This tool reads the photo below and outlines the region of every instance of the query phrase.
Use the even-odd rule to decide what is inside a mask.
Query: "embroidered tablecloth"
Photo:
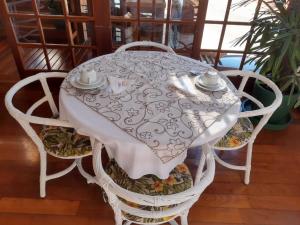
[[[230,81],[225,77],[221,76],[227,83],[227,90],[215,92],[199,90],[193,93],[181,90],[172,84],[172,78],[178,78],[189,75],[189,71],[193,70],[204,71],[211,67],[189,58],[172,54],[150,51],[129,51],[102,56],[100,60],[93,59],[79,66],[70,72],[69,76],[63,82],[62,87],[67,93],[75,98],[91,110],[110,121],[112,125],[117,127],[139,141],[147,145],[160,160],[164,164],[177,157],[187,150],[198,137],[217,121],[221,119],[233,105],[237,103],[239,99],[236,95],[236,90]],[[73,87],[70,82],[73,76],[77,76],[80,70],[94,69],[99,76],[113,77],[128,80],[128,85],[127,89],[120,93],[114,94],[108,86],[104,89],[88,90],[83,91]]]

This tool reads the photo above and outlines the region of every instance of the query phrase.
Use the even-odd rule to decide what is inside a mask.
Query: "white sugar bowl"
[[[92,84],[96,82],[97,80],[97,75],[96,71],[92,70],[88,70],[86,71],[81,71],[80,76],[80,82],[84,84]]]

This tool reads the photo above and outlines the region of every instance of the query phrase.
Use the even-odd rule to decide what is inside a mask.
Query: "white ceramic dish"
[[[221,78],[219,78],[217,84],[215,85],[207,85],[201,78],[201,76],[200,76],[195,79],[195,86],[202,89],[210,91],[221,91],[227,88],[227,85],[225,81]]]
[[[79,76],[74,76],[76,77],[72,77],[70,80],[71,85],[75,87],[75,88],[87,90],[90,89],[94,89],[98,88],[102,89],[106,87],[107,87],[108,84],[107,79],[101,78],[97,79],[97,81],[91,84],[86,84],[79,81]]]

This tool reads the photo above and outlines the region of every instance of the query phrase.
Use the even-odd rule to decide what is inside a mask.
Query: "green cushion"
[[[60,157],[74,157],[87,155],[92,152],[92,148],[90,142],[90,137],[80,135],[76,133],[75,129],[71,128],[60,127],[50,126],[44,126],[40,134],[40,137],[44,145],[46,151],[53,155]]]
[[[138,179],[133,179],[129,178],[125,171],[119,167],[115,160],[111,160],[105,169],[108,175],[113,179],[115,183],[128,190],[134,192],[142,194],[154,196],[161,195],[168,195],[177,193],[182,192],[192,187],[193,181],[191,174],[188,168],[185,164],[181,164],[171,171],[170,176],[164,180],[160,179],[154,175],[146,175]],[[155,219],[151,218],[143,218],[136,216],[123,212],[124,217],[131,221],[142,223],[159,223],[164,221],[168,221],[174,217],[174,216]],[[175,206],[176,205],[172,205],[167,207],[156,207],[140,205],[127,201],[121,198],[120,200],[133,207],[145,210],[152,211],[162,211]]]
[[[239,118],[236,124],[231,129],[215,146],[216,148],[220,147],[221,148],[229,148],[227,149],[233,148],[237,148],[237,147],[245,145],[249,140],[253,131],[253,126],[251,122],[248,118]]]

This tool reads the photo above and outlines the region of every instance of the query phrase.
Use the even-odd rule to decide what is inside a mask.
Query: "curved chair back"
[[[136,193],[123,188],[116,184],[113,180],[105,171],[102,166],[101,159],[102,144],[96,141],[93,148],[93,165],[96,176],[96,181],[105,191],[108,197],[108,200],[114,211],[116,216],[121,216],[121,211],[128,213],[135,216],[146,218],[152,218],[173,217],[172,219],[183,214],[188,211],[191,207],[198,199],[207,186],[212,183],[215,171],[215,163],[213,153],[208,145],[204,146],[194,182],[194,185],[189,189],[179,193],[160,196],[153,196]],[[161,211],[149,211],[135,208],[119,200],[119,197],[133,203],[146,206],[156,206],[154,207],[176,205],[175,207]]]
[[[172,48],[168,46],[159,43],[148,41],[138,41],[134,42],[123,45],[116,50],[115,52],[123,52],[130,48],[135,47],[144,46],[149,47],[153,47],[161,49],[173,54],[176,54]]]
[[[41,105],[47,101],[54,117],[58,115],[58,110],[51,93],[47,82],[47,78],[65,78],[68,73],[54,72],[50,72],[48,73],[40,73],[36,75],[28,77],[18,82],[10,88],[10,90],[6,93],[5,100],[5,104],[7,109],[11,116],[15,118],[23,128],[27,134],[28,134],[38,147],[38,150],[41,152],[44,148],[43,144],[41,140],[38,135],[32,127],[31,124],[47,125],[52,126],[72,127],[68,122],[57,119],[40,117],[31,114]],[[19,90],[26,86],[36,81],[40,81],[42,88],[44,92],[45,96],[40,99],[33,104],[25,113],[20,110],[14,106],[13,102],[13,98]]]
[[[281,105],[282,100],[283,96],[280,90],[274,82],[262,75],[252,72],[236,70],[229,70],[227,71],[222,71],[222,74],[229,77],[236,77],[241,76],[242,80],[239,86],[238,90],[238,94],[240,98],[244,97],[250,100],[258,106],[258,109],[249,111],[241,112],[239,116],[242,118],[247,117],[251,117],[262,116],[260,122],[258,123],[253,131],[249,141],[253,143],[255,139],[258,134],[268,121],[277,108]],[[246,92],[244,90],[249,78],[254,78],[259,81],[266,86],[274,93],[275,97],[272,103],[268,106],[264,106],[261,101],[260,101],[253,96]],[[220,146],[219,149],[223,149]]]

